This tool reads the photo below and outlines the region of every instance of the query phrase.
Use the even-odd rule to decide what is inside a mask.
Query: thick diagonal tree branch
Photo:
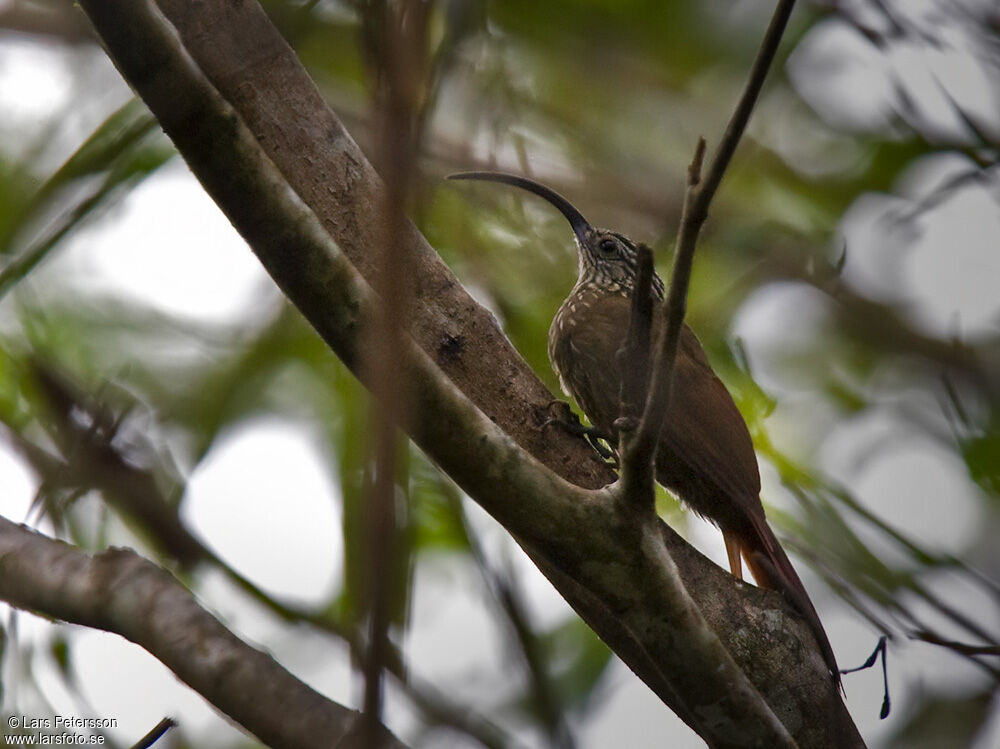
[[[497,347],[483,349],[491,385],[469,376],[467,356],[452,362],[453,378],[490,408],[490,419],[474,406],[441,374],[428,355],[448,360],[440,345],[456,326],[483,319],[481,310],[457,296],[457,284],[410,226],[410,238],[423,248],[414,270],[415,307],[413,332],[424,351],[407,342],[403,349],[411,379],[408,397],[415,418],[407,426],[412,437],[475,499],[509,529],[570,602],[652,688],[713,746],[787,746],[787,734],[728,659],[714,660],[702,648],[705,630],[676,620],[660,586],[664,571],[676,562],[706,618],[802,746],[857,746],[862,744],[836,695],[824,686],[819,656],[797,644],[809,639],[808,630],[783,607],[780,597],[742,587],[660,525],[648,525],[636,536],[637,525],[618,513],[607,491],[586,492],[545,469],[493,423],[511,420],[511,431],[536,447],[549,463],[556,456],[532,430],[532,398],[512,406],[517,395],[544,392],[492,322],[479,331]],[[185,55],[144,2],[83,0],[114,59],[153,110],[200,179],[254,249],[272,276],[342,359],[358,371],[358,333],[373,317],[376,302],[370,290],[268,161],[260,157],[258,143],[264,144],[274,161],[289,147],[281,129],[249,136],[234,113],[191,67]],[[333,220],[339,245],[353,242],[360,266],[372,270],[364,252],[374,252],[372,227],[359,225],[357,211],[379,205],[379,183],[342,131],[333,149],[306,171],[317,178],[333,158],[326,191],[354,211]],[[301,112],[282,50],[255,37],[262,28],[260,19],[239,27],[239,36],[253,41],[248,60],[260,62],[260,49],[267,50],[267,70],[288,73],[277,112],[297,126],[315,112]],[[246,121],[259,125],[258,96],[280,89],[260,90],[238,77],[217,84],[251,109]],[[586,485],[601,476],[581,451],[582,473],[575,463],[554,463]],[[257,6],[246,3],[223,3],[222,18]],[[225,27],[195,24],[194,44],[206,44],[205,30]],[[458,305],[447,312],[431,301],[447,296]],[[232,36],[214,47],[232,50]],[[217,8],[209,1],[188,8]]]
[[[377,208],[384,204],[383,185],[371,164],[323,99],[317,87],[257,2],[157,0],[158,5],[180,34],[187,51],[220,94],[237,111],[273,163],[364,278],[376,287],[378,244],[387,233],[386,218]],[[498,325],[495,316],[473,300],[431,246],[409,222],[403,240],[412,259],[410,335],[460,389],[498,425],[539,460],[580,487],[597,488],[615,481],[614,472],[598,459],[586,443],[559,430],[540,430],[553,396],[518,355]]]
[[[129,550],[113,549],[93,556],[0,517],[0,597],[12,605],[77,624],[113,632],[141,645],[205,698],[274,749],[327,749],[356,728],[361,715],[327,699],[294,677],[268,655],[247,645],[198,605],[193,596],[170,575]],[[405,749],[404,745],[383,729],[383,748]]]

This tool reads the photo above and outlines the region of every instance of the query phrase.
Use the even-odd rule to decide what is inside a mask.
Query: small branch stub
[[[629,327],[625,343],[617,353],[617,362],[621,376],[620,403],[620,418],[614,423],[619,432],[632,432],[637,428],[643,405],[647,397],[650,362],[650,343],[654,303],[652,280],[653,276],[653,253],[645,243],[637,246],[638,266],[632,301]],[[624,449],[624,444],[619,446]]]
[[[148,749],[154,745],[160,738],[177,725],[176,721],[169,717],[165,717],[144,736],[130,748],[133,749]]]
[[[639,428],[622,458],[623,472],[623,491],[627,494],[646,482],[633,474],[635,468],[653,473],[653,459],[669,404],[672,377],[681,328],[686,310],[686,301],[694,253],[701,227],[707,219],[709,207],[746,128],[794,6],[794,0],[779,0],[740,99],[714,154],[703,183],[702,170],[706,148],[705,139],[700,136],[688,171],[687,188],[683,205],[669,290],[663,305],[665,320],[656,345],[652,382]]]
[[[647,400],[650,380],[651,352],[650,347],[654,309],[653,280],[653,256],[650,248],[644,244],[637,246],[638,266],[632,301],[629,326],[624,346],[616,353],[620,372],[620,415],[614,425],[619,435],[619,453],[622,458],[622,496],[627,503],[637,506],[654,508],[654,493],[652,452],[644,454],[633,449],[633,436],[640,423],[643,406]]]
[[[687,187],[692,188],[697,187],[701,181],[701,172],[707,145],[704,137],[700,136],[698,141],[693,159],[688,168],[688,178]]]

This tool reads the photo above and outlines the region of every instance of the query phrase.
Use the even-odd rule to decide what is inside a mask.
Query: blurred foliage
[[[988,85],[956,89],[949,66],[959,65],[970,82],[1000,80],[1000,14],[989,0],[911,4],[882,0],[801,3],[789,31],[781,59],[715,205],[696,262],[688,318],[748,421],[765,471],[765,498],[790,547],[828,583],[835,599],[813,593],[823,617],[837,611],[889,635],[896,710],[876,747],[982,746],[995,736],[1000,552],[995,542],[1000,516],[1000,305],[970,332],[929,321],[927,309],[948,292],[913,285],[910,253],[885,249],[918,244],[929,222],[945,220],[948,206],[984,196],[983,228],[1000,213],[998,101]],[[268,413],[314,428],[340,491],[344,576],[328,601],[307,610],[275,599],[230,569],[236,585],[285,619],[304,621],[359,648],[368,547],[362,530],[369,465],[366,393],[275,292],[227,322],[174,315],[124,292],[94,288],[61,253],[85,227],[108,226],[141,181],[154,176],[173,153],[144,108],[124,93],[112,104],[76,66],[109,71],[78,17],[65,2],[12,3],[0,16],[0,28],[36,30],[30,38],[69,78],[70,97],[41,120],[8,124],[0,141],[0,441],[37,476],[36,520],[84,547],[134,544],[196,585],[200,567],[228,568],[181,524],[187,481],[219,442]],[[435,76],[413,218],[465,285],[498,316],[516,347],[554,392],[558,385],[546,359],[546,326],[575,278],[575,254],[564,220],[538,201],[498,186],[456,187],[439,179],[450,170],[493,167],[528,172],[569,196],[592,221],[655,244],[663,272],[680,204],[683,171],[699,134],[717,142],[772,7],[766,2],[438,0],[431,29]],[[400,533],[393,699],[408,698],[423,722],[414,732],[431,746],[439,735],[482,746],[573,746],[599,716],[611,655],[570,613],[541,625],[519,580],[522,561],[467,516],[461,493],[414,449],[397,483],[406,521]],[[472,571],[516,667],[473,675],[493,686],[487,701],[459,680],[431,687],[408,667],[405,643],[424,585],[461,587],[444,569]],[[359,142],[370,145],[368,80],[356,2],[266,0],[265,6]],[[931,537],[917,518],[949,515],[910,501],[927,495],[906,475],[895,476],[891,497],[873,496],[865,481],[900,447],[916,443],[959,468],[947,483],[957,495],[932,498],[974,518],[967,533]],[[4,713],[50,710],[36,675],[39,658],[53,664],[69,692],[79,692],[71,634],[53,633],[44,649],[18,636],[15,616],[4,632]],[[948,689],[924,690],[920,653],[945,652],[962,675]],[[664,495],[660,511],[674,527],[687,528],[689,515]],[[878,198],[879,216],[868,225],[859,219],[864,198]],[[176,746],[205,744],[183,726],[171,734]],[[946,156],[961,166],[945,180],[933,166]],[[959,273],[998,273],[985,259]],[[941,268],[954,248],[929,247]]]

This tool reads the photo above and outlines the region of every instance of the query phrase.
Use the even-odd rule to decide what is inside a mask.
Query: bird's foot
[[[542,424],[540,428],[544,429],[552,425],[559,426],[574,435],[584,437],[601,457],[605,460],[612,460],[617,466],[617,457],[615,451],[603,443],[612,443],[612,438],[596,427],[584,425],[566,402],[556,399],[548,404],[549,417]]]

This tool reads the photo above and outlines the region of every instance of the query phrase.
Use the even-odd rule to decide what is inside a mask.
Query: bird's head
[[[593,285],[611,293],[632,294],[638,269],[638,254],[636,244],[626,236],[617,232],[593,227],[569,201],[551,188],[526,177],[499,172],[474,171],[452,174],[448,178],[499,182],[522,188],[544,199],[560,211],[570,224],[575,236],[579,260],[579,274],[577,285]],[[654,273],[653,282],[654,291],[658,297],[663,297],[663,282]]]

